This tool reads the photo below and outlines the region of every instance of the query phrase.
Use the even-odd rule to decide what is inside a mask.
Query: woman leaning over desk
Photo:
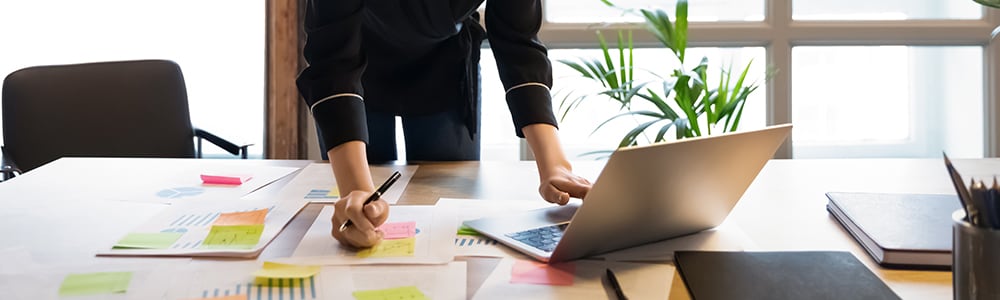
[[[388,218],[389,206],[382,200],[362,205],[375,189],[369,170],[369,163],[396,160],[394,116],[402,116],[407,158],[414,161],[479,160],[480,140],[478,136],[480,108],[479,81],[479,49],[487,34],[479,24],[478,8],[484,0],[310,0],[307,4],[305,27],[308,38],[303,55],[309,65],[298,77],[297,84],[316,122],[321,146],[331,163],[342,199],[335,204],[332,235],[342,243],[360,247],[372,246],[382,238],[382,232],[374,230]],[[536,39],[542,16],[540,0],[489,0],[486,7],[485,18],[489,41],[497,62],[517,136],[526,138],[536,158],[540,181],[539,193],[547,201],[564,205],[572,197],[582,198],[592,186],[587,180],[574,174],[560,146],[549,91],[552,82],[551,67],[545,47]],[[354,225],[341,232],[338,228],[349,219]]]

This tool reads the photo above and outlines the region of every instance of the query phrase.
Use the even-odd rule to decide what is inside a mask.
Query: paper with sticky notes
[[[384,233],[383,239],[399,239],[413,237],[415,236],[416,222],[414,221],[410,221],[408,222],[401,222],[385,223],[377,228]]]
[[[132,272],[99,272],[95,273],[90,273],[70,274],[65,277],[59,289],[59,296],[77,296],[125,293],[132,278]]]
[[[251,225],[264,224],[268,209],[261,209],[242,212],[221,213],[218,217],[211,225]]]
[[[263,267],[252,274],[256,277],[273,278],[305,278],[316,275],[320,270],[320,266],[310,265],[302,265],[286,264],[274,262],[264,262]]]
[[[223,249],[249,249],[254,247],[259,241],[264,228],[263,224],[257,225],[236,225],[220,226],[216,225],[212,226],[210,232],[201,245],[202,248]]]
[[[252,179],[252,175],[245,174],[235,175],[229,175],[207,174],[201,174],[200,176],[204,184],[234,185],[240,185]]]
[[[440,264],[454,261],[455,246],[454,248],[455,230],[459,222],[454,212],[449,208],[419,205],[408,205],[404,206],[394,206],[388,220],[389,223],[404,223],[413,222],[415,236],[399,239],[383,239],[381,244],[371,249],[359,249],[341,244],[329,236],[333,226],[330,220],[333,214],[332,206],[324,207],[302,239],[291,257],[277,259],[277,262],[328,265],[395,264]]]
[[[356,300],[395,300],[399,299],[416,300],[424,300],[429,299],[415,286],[405,286],[403,287],[391,288],[387,289],[373,290],[356,291],[352,294]]]
[[[415,238],[409,238],[390,240],[384,240],[371,248],[363,249],[357,252],[357,256],[361,258],[378,257],[405,257],[414,255]]]
[[[626,295],[631,299],[667,299],[670,294],[671,283],[675,274],[673,265],[660,263],[639,263],[583,259],[573,261],[571,285],[552,285],[553,279],[549,277],[542,279],[545,283],[514,282],[516,278],[522,280],[531,273],[538,271],[534,265],[522,265],[515,270],[514,264],[534,261],[504,258],[497,265],[476,293],[471,299],[478,300],[532,299],[541,295],[553,299],[607,299],[610,295],[605,282],[608,268],[614,272]]]
[[[512,267],[510,283],[540,284],[545,285],[572,285],[575,272],[575,264],[571,262],[552,264],[548,264],[536,261],[516,260]]]
[[[113,247],[117,249],[129,248],[146,249],[165,249],[169,247],[181,237],[185,233],[167,232],[156,232],[152,233],[130,233],[117,242]]]
[[[334,203],[341,197],[330,163],[313,163],[306,166],[291,179],[281,190],[279,197],[307,199],[314,203]],[[394,165],[390,166],[370,166],[371,178],[388,178],[394,171],[398,171],[402,175],[392,187],[382,194],[381,198],[390,204],[395,204],[400,198],[408,183],[420,166],[414,165]]]

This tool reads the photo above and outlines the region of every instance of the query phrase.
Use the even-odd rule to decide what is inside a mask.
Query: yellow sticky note
[[[334,186],[335,187],[330,188],[329,192],[325,195],[328,197],[339,197],[339,191],[338,187]]]
[[[271,262],[264,262],[262,269],[258,270],[252,274],[256,277],[273,278],[307,278],[317,274],[320,270],[320,266],[305,265],[307,266],[299,265],[286,264]]]
[[[425,300],[429,299],[415,286],[406,286],[402,287],[378,290],[372,290],[356,291],[352,293],[355,299],[360,300],[388,300],[403,299],[412,300]]]
[[[211,225],[249,225],[264,224],[265,218],[268,212],[268,209],[257,210],[244,212],[222,213]]]
[[[396,257],[413,256],[415,248],[415,238],[411,238],[388,240],[384,240],[378,244],[370,248],[361,250],[357,253],[357,256],[362,258],[377,257]]]
[[[263,224],[257,225],[212,226],[210,232],[204,240],[200,248],[215,249],[252,249],[259,241],[264,228]]]

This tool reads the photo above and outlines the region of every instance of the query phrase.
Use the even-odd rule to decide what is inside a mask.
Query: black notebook
[[[733,299],[900,299],[890,288],[849,252],[721,252],[679,251],[674,254],[677,272],[683,280],[691,298],[698,300]]]
[[[826,194],[830,201],[826,208],[880,265],[891,268],[926,269],[949,269],[951,265],[952,233],[952,213],[960,208],[960,202],[955,195],[858,193],[830,192]]]

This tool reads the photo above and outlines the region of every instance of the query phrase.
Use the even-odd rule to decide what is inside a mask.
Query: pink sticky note
[[[408,221],[410,222],[405,222],[385,223],[379,227],[379,230],[383,231],[384,234],[383,239],[399,239],[413,237],[415,236],[416,222],[414,221]]]
[[[571,262],[554,264],[552,265],[534,261],[516,260],[512,268],[510,283],[549,285],[569,286],[573,285],[575,269],[575,264]]]
[[[240,185],[245,182],[251,179],[253,177],[249,175],[218,175],[202,174],[201,178],[204,184],[211,184],[234,185]]]

